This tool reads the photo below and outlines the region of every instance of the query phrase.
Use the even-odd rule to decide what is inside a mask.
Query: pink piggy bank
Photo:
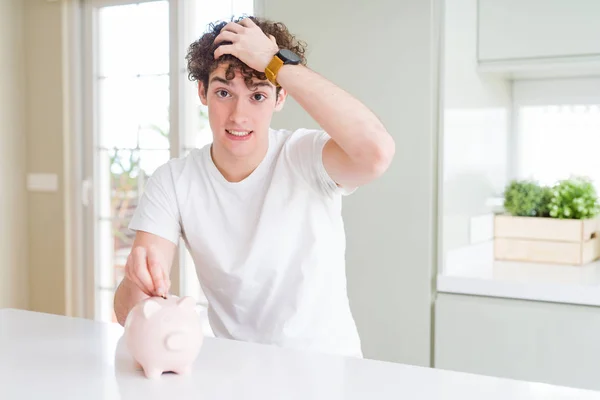
[[[198,355],[204,339],[200,319],[195,310],[195,300],[188,296],[181,298],[170,294],[166,299],[161,297],[153,297],[143,300],[132,309],[125,320],[124,331],[125,342],[130,353],[136,362],[138,367],[142,368],[147,378],[156,379],[164,372],[172,372],[184,375],[190,374],[194,362]]]

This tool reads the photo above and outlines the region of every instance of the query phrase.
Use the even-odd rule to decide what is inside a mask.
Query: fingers
[[[166,283],[164,278],[165,274],[165,268],[161,264],[160,260],[156,251],[153,247],[150,247],[147,252],[148,268],[149,273],[152,281],[155,295],[162,296],[166,295]]]
[[[149,295],[145,287],[140,281],[135,274],[133,264],[134,266],[133,258],[134,260],[133,251],[129,256],[127,261],[126,268],[126,278],[130,281],[137,287],[141,290],[146,294]]]
[[[168,275],[166,270],[164,268],[163,271],[163,280],[165,283],[165,293],[167,293],[170,291],[171,285],[170,277]]]
[[[217,59],[223,55],[226,54],[230,54],[236,56],[236,51],[234,45],[222,45],[215,50],[214,54],[214,58]]]
[[[145,286],[135,275],[130,275],[132,276],[128,276],[131,282],[145,294],[148,296],[153,296],[153,295]]]
[[[245,28],[241,25],[235,22],[229,22],[221,29],[221,33],[224,31],[229,31],[235,33],[239,33],[243,32]]]
[[[126,270],[127,277],[141,290],[147,295],[152,296],[154,295],[154,284],[148,270],[146,259],[146,250],[142,247],[137,247],[133,249],[128,260],[128,264]]]
[[[236,33],[229,31],[221,31],[221,32],[215,39],[213,43],[218,44],[222,42],[227,41],[234,43],[238,41],[239,37]]]
[[[248,18],[243,18],[239,23],[239,25],[241,25],[244,27],[250,28],[251,27],[257,26],[252,19]]]

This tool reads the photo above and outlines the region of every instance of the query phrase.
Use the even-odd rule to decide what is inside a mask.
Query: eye
[[[220,89],[221,90],[217,90],[216,93],[218,97],[223,98],[227,97],[229,94],[226,90]]]
[[[252,95],[253,100],[259,102],[265,101],[266,97],[264,94],[259,93],[256,93]]]

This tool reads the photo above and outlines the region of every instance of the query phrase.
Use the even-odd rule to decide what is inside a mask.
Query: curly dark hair
[[[263,80],[267,79],[264,72],[255,70],[249,67],[233,55],[225,54],[215,61],[214,52],[219,46],[232,43],[227,41],[215,46],[214,41],[228,21],[219,21],[209,24],[204,34],[197,40],[190,45],[186,56],[189,79],[204,83],[204,90],[208,89],[208,77],[219,65],[229,63],[226,73],[226,79],[230,80],[234,78],[236,71],[240,71],[247,85],[250,86],[253,77]],[[245,18],[249,18],[255,22],[266,35],[273,35],[280,49],[287,49],[297,54],[301,59],[301,64],[306,66],[306,44],[302,41],[296,39],[295,35],[291,34],[283,23],[272,21],[251,16],[244,16],[237,19],[232,18],[231,22],[239,22]],[[276,88],[278,94],[280,88]]]

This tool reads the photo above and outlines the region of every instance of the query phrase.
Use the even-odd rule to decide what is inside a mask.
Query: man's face
[[[226,76],[227,64],[220,64],[209,77],[208,89],[204,94],[203,83],[199,83],[199,95],[203,104],[208,106],[209,121],[213,135],[213,144],[226,153],[235,158],[246,158],[265,151],[268,145],[268,131],[274,111],[279,111],[283,105],[286,93],[282,90],[277,99],[275,86],[269,82],[253,78],[252,85],[247,86],[242,75],[237,70],[234,79],[227,81]]]

